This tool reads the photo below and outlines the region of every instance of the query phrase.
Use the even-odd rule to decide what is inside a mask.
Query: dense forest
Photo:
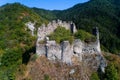
[[[103,46],[103,48],[106,52],[107,51],[117,54],[120,52],[120,46],[119,48],[120,44],[120,0],[90,0],[89,2],[82,4],[78,4],[74,6],[73,7],[63,11],[53,11],[53,13],[55,13],[57,17],[63,20],[70,20],[76,23],[78,29],[82,29],[90,33],[93,32],[91,31],[93,27],[99,27],[100,33],[100,41]]]
[[[35,21],[37,22],[36,25],[40,25],[44,22],[46,22],[48,21],[44,19],[27,7],[22,5],[18,3],[13,3],[15,4],[7,4],[0,7],[0,80],[13,80],[15,79],[15,75],[17,71],[18,69],[19,71],[19,65],[23,64],[22,63],[26,64],[28,62],[23,58],[29,57],[29,53],[35,52],[34,50],[35,46],[36,36],[31,36],[31,33],[30,35],[29,30],[26,30],[25,23],[29,21],[33,22]],[[21,56],[24,55],[24,57]]]
[[[25,68],[24,64],[26,65],[29,60],[30,54],[34,54],[35,52],[35,44],[37,37],[35,36],[31,36],[31,35],[28,29],[24,29],[26,28],[25,23],[29,21],[34,22],[36,22],[36,29],[37,31],[37,27],[41,25],[42,23],[46,23],[47,24],[49,20],[50,21],[54,19],[60,19],[68,21],[72,21],[76,24],[78,31],[74,36],[80,38],[81,40],[85,40],[86,36],[93,37],[90,33],[92,33],[92,28],[95,27],[99,27],[100,33],[100,37],[101,47],[103,51],[109,52],[113,54],[112,58],[111,55],[105,55],[105,57],[110,63],[106,69],[106,74],[102,75],[104,77],[99,79],[104,80],[119,80],[120,71],[119,58],[114,55],[115,54],[120,54],[120,0],[91,0],[89,1],[81,4],[81,3],[74,6],[68,9],[60,11],[58,10],[53,10],[53,11],[36,8],[29,8],[25,6],[18,3],[11,4],[7,4],[0,7],[0,80],[15,80],[17,74],[23,74],[23,69]],[[65,30],[62,28],[58,28],[54,34],[49,35],[51,39],[57,39],[58,43],[62,40],[64,40],[69,39],[71,42],[73,39],[73,35],[70,34],[69,31]],[[94,73],[91,78],[91,80],[97,80],[99,73]],[[66,35],[61,37],[61,32]],[[64,33],[67,32],[69,33]],[[112,77],[113,79],[110,78]]]

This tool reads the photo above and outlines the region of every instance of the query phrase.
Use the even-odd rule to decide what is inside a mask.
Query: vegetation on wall
[[[79,39],[78,38],[82,40],[83,41],[89,42],[93,42],[96,41],[96,37],[89,33],[83,30],[79,30],[74,34],[75,38]]]
[[[50,34],[49,36],[50,40],[54,40],[58,43],[63,42],[61,41],[69,40],[71,43],[73,40],[73,36],[71,34],[70,30],[67,30],[63,27],[59,26],[55,29],[54,33]]]

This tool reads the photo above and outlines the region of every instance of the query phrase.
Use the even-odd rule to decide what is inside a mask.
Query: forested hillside
[[[27,62],[27,58],[29,58],[29,54],[27,53],[33,53],[35,52],[34,47],[35,49],[35,43],[36,39],[35,35],[33,38],[29,32],[29,30],[26,30],[27,26],[26,28],[25,23],[29,21],[33,22],[37,22],[36,25],[40,25],[44,22],[47,22],[47,20],[46,20],[37,14],[27,7],[18,3],[13,3],[15,4],[7,4],[3,6],[0,7],[0,80],[14,80],[15,78],[16,72],[20,71],[19,70],[19,68],[22,63],[26,64]],[[22,56],[23,55],[25,56]]]
[[[75,22],[77,26],[78,29],[82,29],[88,32],[93,32],[91,31],[92,29],[90,28],[97,27],[95,26],[99,27],[100,33],[100,39],[102,46],[103,44],[102,49],[105,49],[103,50],[107,51],[118,54],[120,51],[120,46],[119,48],[120,44],[120,0],[90,0],[90,1],[83,4],[78,4],[74,6],[73,7],[63,11],[53,11],[54,15],[55,13],[57,17],[64,20],[71,20]]]
[[[46,19],[47,20],[53,20],[58,18],[56,16],[52,11],[43,9],[36,8],[32,8],[33,10],[34,11],[42,17]]]

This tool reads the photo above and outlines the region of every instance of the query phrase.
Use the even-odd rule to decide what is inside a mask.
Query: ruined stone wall
[[[89,68],[90,67],[92,66],[92,70],[93,69],[97,70],[99,66],[103,71],[104,73],[104,69],[106,65],[105,60],[101,53],[98,51],[101,49],[98,49],[97,41],[89,44],[83,42],[79,39],[75,39],[77,40],[74,40],[73,44],[70,44],[69,41],[64,41],[60,44],[58,44],[54,41],[47,41],[46,44],[40,44],[38,48],[37,46],[36,53],[40,56],[46,56],[49,60],[53,61],[57,61],[55,60],[63,62],[67,64],[75,64],[78,60],[78,62],[82,62],[86,64]]]
[[[43,47],[40,43],[41,41],[45,39],[46,36],[54,32],[54,31],[58,26],[65,27],[65,29],[70,30],[71,30],[71,24],[72,24],[74,29],[73,30],[74,34],[77,30],[75,24],[71,22],[61,21],[63,20],[56,20],[58,21],[53,20],[53,21],[48,23],[48,25],[43,24],[43,25],[38,28],[37,38],[38,37],[36,44],[36,53],[40,55],[43,54],[45,54],[45,51],[43,51],[47,48],[43,48]],[[54,41],[50,41],[46,44],[50,45],[48,46],[48,50],[50,53],[54,53],[52,52],[55,51],[55,48],[54,50],[55,46],[59,47],[57,46],[59,45],[55,44],[53,46],[53,44],[49,44],[53,42],[54,43]],[[48,56],[53,56],[50,54],[48,54]],[[42,52],[43,53],[40,52],[41,50]],[[52,47],[53,47],[54,47],[53,49]],[[57,48],[56,51],[57,50],[58,50]]]
[[[97,50],[97,46],[96,42],[89,44],[85,43],[78,39],[77,39],[75,40],[74,40],[73,44],[70,44],[69,41],[64,41],[60,44],[58,44],[54,41],[47,41],[46,44],[39,44],[39,45],[36,50],[36,53],[41,56],[42,55],[47,55],[47,56],[50,60],[54,60],[57,59],[67,63],[72,63],[71,60],[73,56],[79,57],[79,61],[83,60],[82,59],[81,55],[86,54],[98,54],[100,55],[98,48]]]
[[[106,62],[104,58],[101,53],[100,46],[99,37],[99,33],[98,28],[95,28],[94,31],[95,35],[97,38],[98,39],[94,42],[88,44],[88,43],[83,42],[79,39],[75,39],[71,45],[69,42],[70,41],[63,41],[62,43],[58,44],[54,41],[55,40],[51,41],[50,42],[48,38],[46,41],[44,41],[46,36],[52,33],[58,26],[65,27],[65,29],[69,30],[72,32],[70,33],[75,33],[77,30],[74,23],[70,22],[61,21],[61,20],[54,21],[56,20],[54,20],[47,25],[44,24],[38,28],[37,38],[36,47],[36,54],[40,56],[46,56],[49,60],[54,61],[58,60],[59,61],[69,64],[78,64],[76,63],[81,62],[83,63],[89,67],[91,67],[91,69],[96,70],[97,70],[99,66],[104,73],[104,69],[106,66]],[[35,23],[33,23],[29,22],[25,24],[28,28],[29,29],[30,29],[32,36],[34,36],[35,26],[34,28]],[[43,41],[45,42],[42,42]]]
[[[65,27],[67,30],[71,30],[71,32],[75,33],[77,31],[74,23],[70,22],[66,22],[61,20],[56,20],[58,21],[53,20],[53,21],[48,24],[49,25],[44,25],[44,24],[40,27],[38,29],[38,37],[36,45],[36,53],[41,56],[41,55],[45,55],[48,59],[53,60],[61,60],[63,62],[69,63],[71,64],[72,63],[72,59],[73,57],[77,57],[78,59],[78,61],[82,61],[82,55],[85,54],[99,54],[101,53],[100,50],[101,52],[100,47],[99,40],[95,40],[97,41],[89,44],[85,43],[78,39],[74,40],[73,44],[70,44],[69,41],[64,41],[60,44],[58,44],[54,41],[49,41],[49,40],[45,43],[41,44],[40,41],[45,40],[45,37],[51,33],[54,32],[55,29],[59,26]]]
[[[38,34],[37,34],[39,39],[42,40],[44,40],[45,37],[51,33],[54,32],[55,29],[59,26],[64,27],[68,30],[71,30],[71,24],[73,24],[74,28],[74,33],[77,31],[74,23],[62,21],[63,20],[58,20],[56,21],[54,20],[47,25],[44,24],[38,28]]]

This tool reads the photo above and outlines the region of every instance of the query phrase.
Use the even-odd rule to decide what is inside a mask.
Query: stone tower
[[[94,27],[96,28],[93,28],[93,35],[95,35],[98,41],[99,39],[99,32],[98,27]]]
[[[70,26],[70,30],[73,35],[76,31],[77,32],[75,24],[71,21]]]
[[[99,36],[99,31],[98,27],[94,27],[96,28],[93,28],[93,35],[95,35],[97,39],[96,40],[96,47],[99,53],[101,53],[100,45]]]
[[[74,32],[74,25],[71,21],[70,28],[70,30],[73,35]]]

